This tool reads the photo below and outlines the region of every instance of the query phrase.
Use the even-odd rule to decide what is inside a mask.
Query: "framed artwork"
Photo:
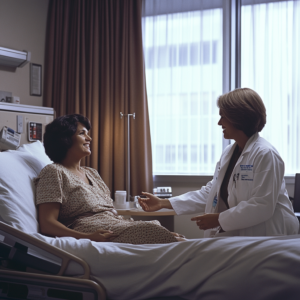
[[[30,95],[33,96],[42,96],[42,65],[31,63],[30,66]]]

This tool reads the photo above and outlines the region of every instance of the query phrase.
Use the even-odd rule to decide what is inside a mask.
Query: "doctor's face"
[[[221,108],[219,111],[220,119],[218,123],[218,125],[222,126],[224,137],[226,139],[235,139],[235,138],[239,131],[237,128],[235,128],[233,124],[226,118],[222,112]]]

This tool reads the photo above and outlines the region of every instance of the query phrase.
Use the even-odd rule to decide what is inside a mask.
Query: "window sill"
[[[204,175],[172,175],[153,175],[153,181],[154,183],[158,182],[169,183],[197,183],[201,182],[201,183],[210,181],[214,177],[211,175],[212,176]]]
[[[193,183],[200,183],[207,182],[211,180],[212,180],[213,176],[203,175],[196,175],[198,176],[192,175],[153,175],[153,181],[154,185],[157,183]],[[295,176],[291,175],[287,175],[289,176],[284,176],[285,181],[287,185],[294,185],[295,181]]]

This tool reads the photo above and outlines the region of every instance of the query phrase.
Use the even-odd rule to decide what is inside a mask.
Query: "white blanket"
[[[125,300],[145,299],[158,296],[179,296],[186,299],[217,300],[252,299],[256,300],[293,299],[300,299],[300,235],[274,238],[226,237],[221,238],[192,240],[178,243],[158,245],[137,245],[110,243],[96,243],[89,240],[77,240],[73,238],[51,238],[35,233],[36,237],[75,255],[86,261],[91,269],[92,279],[101,282],[106,289],[109,298]],[[34,198],[34,186],[32,181],[40,172],[43,167],[52,161],[45,154],[43,145],[39,142],[21,146],[17,151],[8,151],[0,154],[0,220],[27,233],[37,232],[38,228]],[[74,275],[80,274],[77,268],[72,264],[68,267],[67,274]]]
[[[102,283],[106,288],[109,299],[145,299],[160,296],[179,296],[185,299],[215,300],[224,299],[253,299],[257,300],[278,299],[300,299],[300,235],[280,237],[232,237],[192,240],[185,242],[157,245],[138,245],[111,243],[98,243],[87,240],[77,240],[73,238],[49,238],[35,233],[35,236],[51,244],[69,252],[85,260],[90,266],[93,279]],[[69,268],[67,273],[76,274],[76,269]]]

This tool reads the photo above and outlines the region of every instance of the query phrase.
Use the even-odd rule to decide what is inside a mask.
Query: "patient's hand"
[[[184,235],[179,234],[174,232],[171,232],[172,236],[173,234],[174,236],[178,242],[181,241],[187,241],[187,240]]]
[[[87,235],[87,239],[88,238],[93,241],[98,242],[109,242],[113,239],[117,237],[118,235],[113,233],[112,231],[108,230],[102,230],[100,229],[95,232]]]

